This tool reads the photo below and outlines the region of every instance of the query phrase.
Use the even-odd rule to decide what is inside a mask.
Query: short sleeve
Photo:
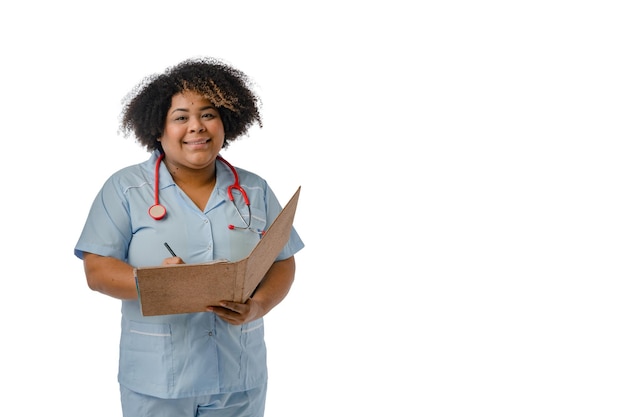
[[[82,260],[84,251],[104,256],[109,256],[122,260],[126,259],[129,245],[132,237],[131,221],[129,211],[128,203],[124,195],[124,191],[114,175],[107,180],[92,203],[86,222],[74,250],[76,256]]]
[[[304,244],[299,235],[294,227],[292,227],[289,240],[276,259],[277,261],[289,258],[294,255],[304,247]],[[280,213],[282,208],[276,196],[270,187],[268,185],[266,192],[266,199],[268,218],[272,223]]]

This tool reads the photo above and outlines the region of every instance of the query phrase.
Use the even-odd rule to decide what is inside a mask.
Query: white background
[[[116,376],[120,302],[89,291],[73,249],[93,198],[105,179],[117,169],[145,160],[148,154],[133,141],[117,134],[121,100],[140,79],[190,57],[205,55],[219,57],[251,75],[263,100],[264,127],[235,143],[224,155],[234,164],[255,171],[268,180],[283,204],[301,184],[302,193],[295,224],[307,246],[298,256],[297,280],[288,298],[266,317],[270,373],[266,416],[625,416],[626,363],[624,257],[626,230],[624,112],[626,108],[625,14],[617,1],[313,1],[175,1],[77,2],[62,1],[8,2],[0,12],[1,65],[1,212],[4,268],[0,314],[4,317],[1,369],[5,387],[1,406],[18,415],[61,413],[66,416],[120,416]]]

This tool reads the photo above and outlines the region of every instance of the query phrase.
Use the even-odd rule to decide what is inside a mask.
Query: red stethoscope
[[[229,224],[228,228],[232,230],[237,229],[244,229],[252,230],[250,227],[252,219],[250,204],[247,194],[244,189],[240,186],[238,174],[235,168],[227,161],[219,155],[216,158],[226,165],[232,172],[234,176],[234,183],[227,187],[227,192],[228,198],[234,206],[245,227],[239,227]],[[164,206],[159,203],[159,171],[161,162],[165,154],[161,153],[156,161],[155,170],[155,186],[154,190],[155,200],[155,204],[149,208],[148,212],[151,217],[156,220],[160,220],[164,218],[166,214],[166,210]],[[234,200],[233,189],[239,192],[248,210],[248,220],[245,219],[238,208]]]

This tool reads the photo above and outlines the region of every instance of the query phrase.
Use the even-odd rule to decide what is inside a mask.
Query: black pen
[[[175,257],[177,256],[168,244],[167,242],[164,242],[164,245],[174,258]]]

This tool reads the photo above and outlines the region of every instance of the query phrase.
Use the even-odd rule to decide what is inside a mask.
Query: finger
[[[167,265],[184,264],[182,258],[175,256],[177,257],[169,257],[164,259],[162,263],[163,265]]]
[[[216,306],[208,306],[206,310],[214,313],[219,316],[223,318],[232,317],[239,315],[237,312],[230,309]]]
[[[213,313],[217,316],[228,323],[233,325],[242,324],[241,317],[238,313],[234,312],[231,310],[219,307],[210,307],[206,310],[214,312]]]
[[[218,304],[222,307],[238,314],[241,314],[241,309],[239,304],[233,302],[223,301]]]

